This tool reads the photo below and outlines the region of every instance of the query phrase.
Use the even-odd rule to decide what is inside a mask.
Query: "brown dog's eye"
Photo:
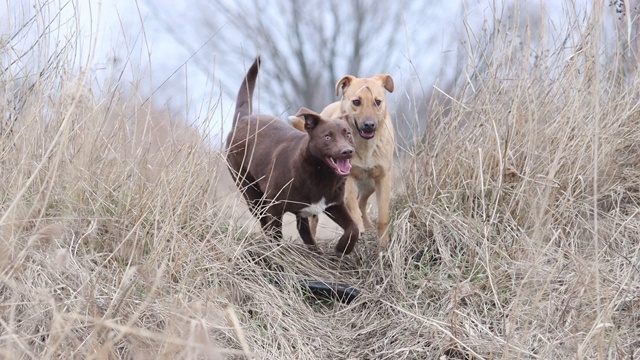
[[[349,132],[345,135],[349,138],[351,138],[352,137],[352,133],[350,132]]]
[[[361,101],[358,99],[356,99],[352,101],[352,104],[355,106],[359,106],[361,105]]]
[[[382,101],[378,99],[375,100],[375,105],[378,107],[381,105]]]
[[[325,135],[325,139],[327,140],[331,140],[331,136],[329,135]]]

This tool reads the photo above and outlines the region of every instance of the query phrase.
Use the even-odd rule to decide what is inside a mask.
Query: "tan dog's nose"
[[[365,121],[363,125],[363,130],[368,131],[372,131],[376,130],[376,125],[374,121],[368,120],[369,121]]]

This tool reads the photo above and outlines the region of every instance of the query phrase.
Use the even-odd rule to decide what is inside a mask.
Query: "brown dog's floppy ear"
[[[394,90],[394,83],[393,79],[390,75],[386,74],[380,74],[373,77],[375,78],[381,81],[381,82],[383,86],[388,92],[392,93]]]
[[[335,87],[336,95],[337,96],[341,95],[340,94],[340,89],[342,89],[344,94],[344,92],[345,88],[349,86],[351,82],[355,79],[355,77],[350,75],[346,75],[337,82]]]
[[[314,129],[322,119],[320,115],[313,111],[306,108],[302,107],[295,116],[302,118],[304,121],[304,129],[308,131]]]

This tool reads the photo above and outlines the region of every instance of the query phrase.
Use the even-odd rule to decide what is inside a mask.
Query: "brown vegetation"
[[[451,95],[449,106],[433,124],[423,148],[413,148],[398,158],[393,213],[391,247],[379,252],[370,233],[358,244],[353,255],[339,262],[307,252],[297,239],[273,244],[260,233],[229,178],[220,153],[210,150],[195,132],[163,112],[115,93],[97,98],[81,81],[53,76],[17,87],[30,96],[22,106],[4,109],[0,142],[0,358],[158,359],[225,358],[296,359],[500,359],[640,358],[640,117],[636,87],[621,84],[614,61],[596,67],[600,46],[587,36],[569,51],[571,56],[553,64],[553,70],[522,58],[521,47],[495,55],[473,87]],[[302,279],[345,282],[357,286],[363,294],[349,305],[311,298],[296,282]],[[329,228],[321,245],[326,250],[336,239]],[[295,235],[290,223],[284,237]]]

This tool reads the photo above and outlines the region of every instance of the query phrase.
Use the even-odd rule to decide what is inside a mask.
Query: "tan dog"
[[[355,136],[355,146],[356,152],[352,159],[352,169],[346,185],[345,194],[347,206],[351,215],[361,231],[374,228],[366,210],[367,202],[374,190],[377,198],[378,212],[377,233],[379,244],[383,246],[388,245],[389,235],[391,183],[391,174],[395,141],[393,126],[386,101],[386,91],[393,92],[394,84],[392,77],[386,74],[381,74],[370,78],[358,78],[348,75],[339,80],[336,85],[336,97],[342,89],[342,99],[329,105],[322,111],[321,116],[328,118],[337,118],[344,114],[348,114],[347,120],[353,131],[360,136]],[[304,120],[291,116],[290,121],[297,130],[304,131]],[[317,216],[310,218],[311,228],[317,227]]]

